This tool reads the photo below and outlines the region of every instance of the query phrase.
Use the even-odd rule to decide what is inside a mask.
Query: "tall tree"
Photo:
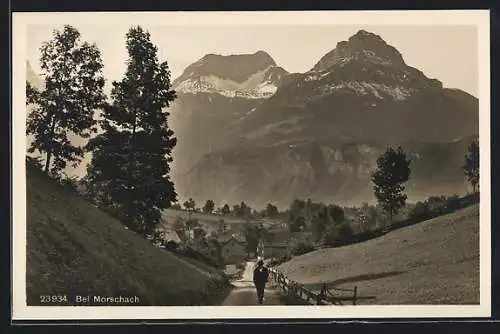
[[[476,140],[469,145],[468,150],[465,156],[465,163],[463,167],[464,173],[466,177],[468,182],[470,183],[473,188],[473,192],[476,193],[479,182],[479,165],[480,161],[479,154],[479,142]]]
[[[240,212],[240,206],[239,204],[235,204],[234,206],[233,204],[233,211],[232,209],[233,215],[238,216],[239,216]]]
[[[368,205],[368,203],[363,203],[361,210],[362,215],[366,218],[365,226],[366,230],[372,228],[377,225],[377,220],[378,216],[377,209],[376,207],[372,205]]]
[[[305,204],[305,215],[308,221],[309,220],[312,218],[312,208],[313,204],[311,198],[308,198],[308,199]]]
[[[265,228],[261,225],[256,225],[248,223],[244,223],[244,232],[246,243],[246,250],[247,254],[256,252],[258,244],[260,239],[264,239],[266,237],[266,233]]]
[[[342,207],[339,206],[334,204],[332,204],[328,206],[328,208],[327,212],[331,221],[337,224],[342,224],[345,220],[345,213]]]
[[[180,204],[178,203],[174,203],[176,204],[172,204],[171,207],[171,208],[176,210],[180,210],[182,209]]]
[[[93,151],[93,158],[87,172],[92,183],[104,184],[103,192],[108,194],[110,205],[116,207],[121,221],[137,232],[148,234],[161,218],[161,211],[176,201],[177,195],[169,175],[172,160],[171,152],[176,143],[176,139],[168,124],[169,113],[166,109],[176,97],[175,91],[171,89],[170,72],[167,62],[159,63],[157,47],[151,42],[149,33],[140,27],[132,27],[126,35],[126,46],[128,53],[127,67],[123,80],[113,83],[111,95],[112,103],[106,106],[102,123],[103,133],[89,142],[88,149]]]
[[[270,203],[268,203],[266,207],[266,216],[270,218],[276,217],[278,213],[278,211],[277,207]]]
[[[218,232],[221,233],[222,233],[226,232],[228,226],[227,225],[224,220],[225,219],[220,219],[218,225]]]
[[[372,174],[372,181],[374,184],[374,190],[375,196],[382,207],[389,215],[390,222],[392,222],[392,218],[405,204],[407,197],[404,193],[405,188],[403,184],[408,181],[410,174],[410,161],[401,147],[396,150],[390,147],[377,160],[377,168]]]
[[[82,41],[79,31],[71,26],[67,25],[61,30],[54,30],[51,40],[44,42],[40,49],[41,53],[40,64],[44,81],[44,89],[39,91],[27,82],[27,104],[34,106],[27,119],[27,135],[33,135],[34,139],[29,148],[30,153],[37,151],[45,156],[45,172],[55,177],[59,176],[61,171],[70,163],[75,166],[80,162],[84,154],[83,148],[73,144],[67,136],[75,135],[86,138],[96,131],[94,116],[95,111],[103,106],[105,99],[103,89],[105,81],[102,75],[103,66],[100,52],[96,45]]]
[[[290,212],[289,217],[288,225],[290,232],[297,232],[301,231],[301,229],[306,227],[306,223],[304,217],[300,215],[294,215],[292,212],[291,214]]]
[[[222,215],[226,216],[226,215],[230,213],[230,208],[228,204],[226,204],[222,207],[221,211]]]
[[[249,218],[252,214],[252,210],[246,203],[242,201],[240,205],[239,217],[240,216],[245,218]]]
[[[206,213],[212,213],[214,209],[215,205],[213,200],[207,200],[203,208],[203,212]]]
[[[320,241],[324,233],[327,228],[332,222],[330,217],[328,208],[326,206],[322,205],[316,214],[312,217],[311,222],[311,228],[314,240],[316,241]]]
[[[303,214],[303,211],[306,205],[305,201],[297,199],[295,199],[290,205],[290,209],[289,209],[294,215]]]
[[[190,198],[183,203],[184,208],[188,211],[194,211],[196,207],[196,205],[195,201],[191,198]]]

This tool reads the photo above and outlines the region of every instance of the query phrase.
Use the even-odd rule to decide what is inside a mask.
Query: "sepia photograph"
[[[490,195],[489,11],[302,12],[13,13],[13,297],[14,319],[110,319],[293,318],[456,317],[489,316],[491,292]]]

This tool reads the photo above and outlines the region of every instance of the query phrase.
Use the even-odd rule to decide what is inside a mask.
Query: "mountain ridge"
[[[224,127],[232,131],[219,139],[227,144],[217,149],[208,150],[189,168],[175,175],[180,195],[201,200],[209,198],[221,203],[246,202],[261,207],[269,202],[284,206],[295,198],[348,202],[355,204],[373,199],[369,176],[376,164],[376,159],[386,147],[400,145],[418,158],[415,167],[414,179],[410,180],[409,193],[412,199],[425,197],[439,193],[463,193],[466,188],[461,166],[468,143],[479,136],[477,98],[461,90],[445,88],[439,80],[427,77],[422,71],[407,65],[397,49],[387,44],[380,36],[362,30],[345,41],[340,41],[335,49],[327,53],[307,72],[288,75],[273,95],[257,104],[252,110],[224,123]],[[216,128],[207,129],[204,133],[219,132]],[[345,152],[335,147],[340,146],[351,147]],[[435,174],[427,177],[423,171]],[[442,156],[447,156],[447,162],[442,160]]]
[[[309,71],[295,76],[284,85],[280,86],[272,98],[266,100],[244,123],[240,123],[240,131],[248,136],[260,131],[263,126],[267,126],[284,118],[307,118],[312,112],[325,123],[345,123],[348,132],[357,127],[365,128],[365,135],[372,139],[383,138],[389,134],[395,134],[390,142],[406,140],[406,131],[396,135],[399,129],[383,126],[378,130],[371,131],[366,125],[354,123],[352,119],[348,122],[349,113],[368,118],[376,118],[370,123],[378,125],[383,123],[418,124],[428,120],[430,125],[422,124],[414,130],[412,135],[417,139],[436,141],[446,141],[452,138],[478,134],[478,117],[470,114],[469,109],[476,110],[478,106],[477,99],[468,94],[445,90],[439,80],[429,78],[420,70],[407,66],[397,50],[383,41],[379,36],[362,30],[347,40],[337,43],[338,47],[329,52]],[[443,130],[444,121],[429,122],[434,117],[447,119],[456,116],[463,121],[454,131],[453,126]],[[367,40],[368,46],[359,43]],[[461,99],[460,103],[456,103],[455,99]],[[466,109],[460,104],[467,104]],[[375,42],[376,47],[369,46]]]

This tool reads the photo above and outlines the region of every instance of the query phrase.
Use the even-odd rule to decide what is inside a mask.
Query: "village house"
[[[165,227],[163,230],[165,242],[172,241],[178,244],[181,243],[182,243],[182,241],[177,232],[173,228],[169,227]]]
[[[181,245],[182,244],[182,240],[179,236],[177,232],[171,227],[165,224],[163,224],[158,227],[155,230],[156,237],[152,237],[154,236],[152,234],[148,239],[152,240],[154,244],[158,247],[163,248],[165,248],[165,244],[170,243],[168,242],[173,242],[177,245]]]
[[[241,239],[238,235],[230,235],[222,236],[218,238],[219,243],[221,248],[221,255],[224,260],[224,264],[235,264],[240,262],[244,260],[246,256],[246,246],[245,241]]]

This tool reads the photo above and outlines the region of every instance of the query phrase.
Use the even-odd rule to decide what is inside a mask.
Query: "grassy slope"
[[[381,237],[357,244],[336,248],[323,249],[297,257],[277,268],[290,278],[316,288],[325,282],[329,287],[350,288],[357,284],[360,297],[371,297],[360,301],[360,304],[479,304],[479,205],[475,205],[459,211],[389,233]]]
[[[124,228],[122,224],[100,210],[94,207],[77,195],[49,179],[36,169],[28,168],[27,181],[27,287],[28,304],[33,305],[39,304],[39,294],[63,293],[69,296],[74,294],[110,296],[139,296],[142,304],[149,305],[202,305],[216,303],[220,293],[227,287],[227,280],[222,276],[221,272],[193,261],[187,262],[164,250],[153,247],[147,240]]]

